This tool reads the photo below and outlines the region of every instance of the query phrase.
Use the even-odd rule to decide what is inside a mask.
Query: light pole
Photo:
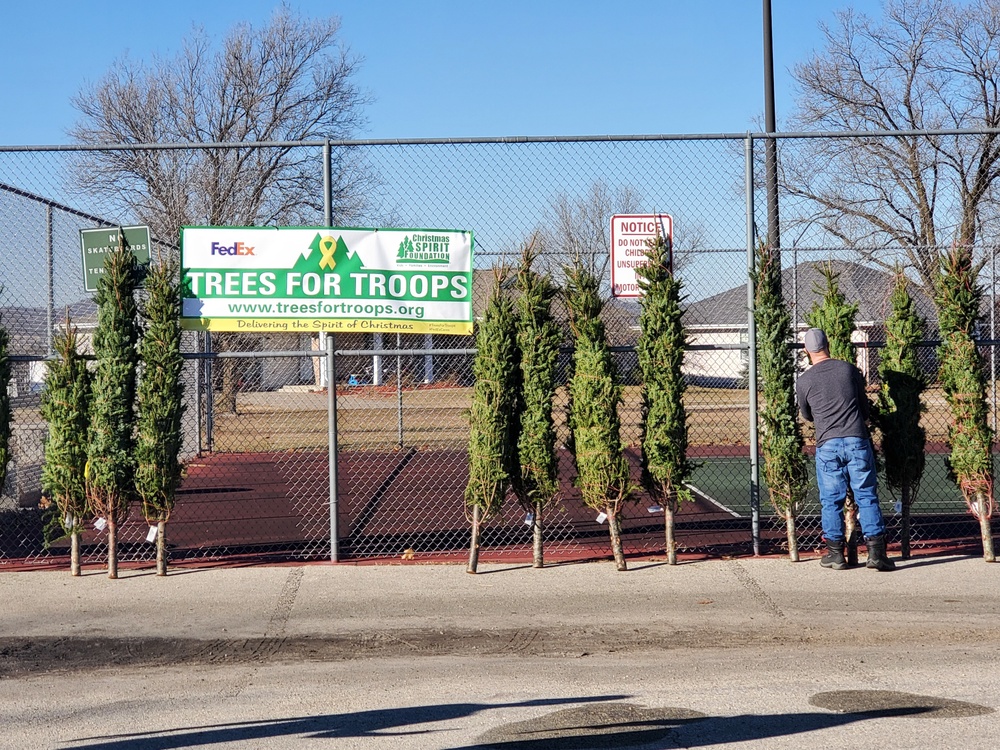
[[[765,141],[765,154],[768,232],[768,243],[780,266],[780,244],[776,140],[769,136]],[[765,130],[769,134],[776,132],[776,121],[774,95],[774,80],[771,5],[770,0],[763,0],[763,41],[764,77]]]

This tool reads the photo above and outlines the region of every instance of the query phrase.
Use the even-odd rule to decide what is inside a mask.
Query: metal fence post
[[[196,406],[195,410],[195,425],[197,456],[201,456],[203,451],[202,436],[203,421],[202,418],[202,381],[204,364],[201,358],[195,360],[194,375],[194,386],[195,390],[194,401]],[[203,339],[202,332],[196,333],[196,351],[200,352],[204,350]]]
[[[214,449],[213,447],[214,409],[214,390],[212,366],[212,357],[210,356],[204,360],[205,364],[206,401],[205,404],[205,445],[207,452],[212,453]],[[205,331],[205,348],[206,354],[211,354],[213,350],[211,331]]]
[[[326,353],[328,409],[328,455],[331,561],[337,563],[339,559],[338,507],[339,503],[337,473],[338,444],[337,423],[337,375],[335,355],[335,336],[332,331],[325,335]],[[326,138],[322,151],[322,166],[324,190],[324,219],[327,228],[333,225],[331,157],[331,147],[330,140]]]
[[[754,283],[751,275],[755,268],[755,247],[756,239],[754,213],[753,136],[748,133],[745,142],[745,189],[747,233],[747,287],[748,333],[747,339],[748,357],[749,418],[750,498],[751,524],[753,551],[755,556],[760,554],[760,498],[759,475],[759,451],[757,421],[758,400],[757,387],[756,331],[754,314],[755,304]]]
[[[337,425],[336,369],[334,339],[333,335],[326,335],[327,390],[328,398],[328,454],[329,476],[330,536],[331,542],[331,562],[339,562],[338,497],[337,466],[338,444]]]
[[[47,263],[47,319],[46,352],[47,356],[52,356],[53,352],[54,302],[54,250],[52,205],[46,205],[46,228],[47,236],[46,241]]]
[[[396,370],[397,374],[396,382],[397,392],[397,442],[400,449],[403,447],[403,414],[402,381],[401,356],[397,353],[396,360],[397,364]],[[396,344],[397,352],[401,350],[401,335],[397,333],[396,340]]]

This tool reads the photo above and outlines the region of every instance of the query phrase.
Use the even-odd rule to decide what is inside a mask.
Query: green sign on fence
[[[110,227],[80,230],[82,256],[85,292],[97,292],[98,281],[104,270],[104,261],[107,254],[118,247],[122,238],[125,246],[133,252],[139,265],[148,265],[150,261],[150,238],[148,226],[130,226],[128,227]]]

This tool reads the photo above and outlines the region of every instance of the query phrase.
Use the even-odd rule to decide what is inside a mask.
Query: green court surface
[[[721,457],[697,458],[699,465],[689,482],[690,486],[706,499],[717,504],[735,516],[750,517],[750,458]],[[927,454],[924,472],[912,510],[913,514],[965,514],[967,508],[956,485],[947,475],[944,454]],[[799,512],[803,515],[819,515],[818,494],[815,479],[814,463],[811,456],[808,461],[810,485],[805,507]],[[896,510],[897,498],[885,484],[884,477],[880,473],[878,490],[883,512],[891,516]],[[771,508],[761,466],[761,486],[760,501],[762,513],[770,513]]]

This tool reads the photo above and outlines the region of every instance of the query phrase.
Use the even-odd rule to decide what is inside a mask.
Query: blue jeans
[[[874,453],[870,439],[854,437],[829,439],[816,449],[816,469],[821,507],[821,515],[824,537],[831,542],[838,542],[845,539],[843,512],[848,486],[853,490],[858,509],[859,521],[865,538],[883,535],[885,527],[877,495],[877,478]]]

